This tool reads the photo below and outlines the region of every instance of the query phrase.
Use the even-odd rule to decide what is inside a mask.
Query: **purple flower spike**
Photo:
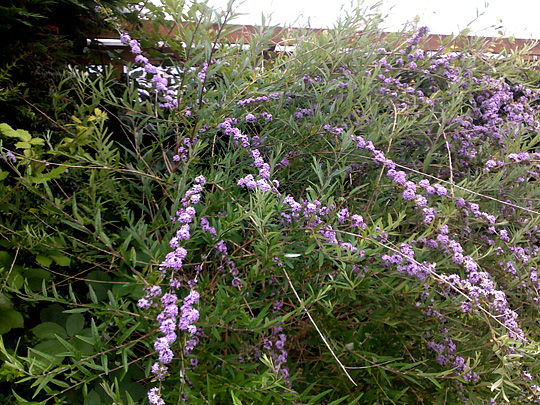
[[[130,35],[127,33],[121,33],[120,38],[121,43],[126,44],[128,44],[131,40]]]
[[[152,405],[165,405],[164,401],[161,397],[159,392],[159,388],[155,387],[156,388],[153,388],[148,391],[148,395],[149,403]]]

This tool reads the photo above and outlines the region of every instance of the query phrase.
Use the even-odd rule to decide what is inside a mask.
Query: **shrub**
[[[423,27],[383,36],[377,28],[380,17],[353,14],[331,30],[316,34],[298,30],[295,50],[266,61],[261,52],[269,47],[273,30],[265,26],[250,38],[246,50],[223,44],[232,12],[216,13],[196,4],[180,10],[166,10],[180,21],[192,21],[169,46],[183,57],[152,64],[137,39],[124,32],[121,40],[134,52],[138,68],[120,82],[109,67],[97,75],[80,67],[67,72],[51,100],[70,99],[73,115],[59,114],[59,131],[39,135],[2,124],[2,260],[4,279],[0,300],[4,386],[14,382],[12,399],[42,403],[265,403],[493,403],[497,401],[531,402],[539,399],[537,344],[539,209],[535,181],[538,174],[538,94],[535,67],[516,54],[488,57],[489,43],[479,40],[464,45],[460,54],[443,48],[425,53],[419,46],[428,31]],[[206,30],[217,20],[218,32]]]
[[[0,120],[14,126],[23,126],[28,129],[44,130],[54,124],[50,120],[54,115],[54,111],[49,108],[50,104],[44,102],[58,83],[58,78],[67,65],[77,59],[96,53],[98,47],[96,41],[86,42],[97,38],[105,30],[110,29],[109,20],[115,18],[133,21],[134,13],[128,13],[129,2],[122,0],[107,0],[103,1],[87,0],[33,0],[19,1],[7,0],[0,7],[0,100],[3,104],[0,114]]]

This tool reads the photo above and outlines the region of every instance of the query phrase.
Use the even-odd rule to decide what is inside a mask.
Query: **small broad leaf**
[[[88,394],[87,398],[85,403],[88,405],[100,405],[102,404],[102,400],[100,396],[95,390],[91,390]]]
[[[16,132],[12,127],[5,123],[0,123],[0,133],[2,133],[7,136],[13,137],[17,137]]]
[[[4,251],[0,251],[0,265],[2,265],[2,264],[7,267],[10,267],[12,261],[11,257],[8,252]]]
[[[85,320],[84,316],[81,314],[72,314],[67,318],[66,325],[66,330],[69,336],[73,336],[84,328]]]
[[[40,291],[44,280],[49,280],[52,274],[47,271],[42,269],[33,268],[23,269],[23,274],[27,281],[29,286],[32,291]]]
[[[61,253],[61,252],[55,251],[57,252],[49,252],[47,253],[49,257],[53,259],[56,263],[57,264],[61,266],[69,266],[71,263],[71,259],[67,256]]]
[[[102,300],[106,298],[108,290],[113,286],[107,282],[111,280],[111,277],[106,273],[98,270],[90,272],[86,278],[86,284],[92,287],[96,300]]]
[[[44,140],[39,138],[34,138],[30,140],[30,144],[35,145],[44,145]]]
[[[12,127],[7,124],[3,123],[1,124],[0,125],[0,133],[2,133],[7,136],[11,137],[15,137],[21,139],[21,141],[29,142],[32,138],[29,132],[25,130],[21,129],[14,130]]]
[[[42,255],[38,255],[36,258],[36,261],[41,265],[45,267],[49,267],[52,263],[52,261],[51,259],[47,257]]]
[[[28,131],[22,129],[18,129],[14,132],[16,132],[18,137],[23,141],[26,142],[30,142],[32,138],[32,137]]]
[[[7,285],[12,288],[16,290],[18,290],[22,287],[24,283],[24,279],[20,272],[14,269],[13,269],[9,275],[9,276],[7,280]]]
[[[57,340],[47,340],[30,349],[29,350],[33,357],[37,357],[41,361],[51,364],[60,364],[65,356],[66,348]]]
[[[13,310],[7,310],[3,311],[0,311],[0,334],[8,333],[11,329],[18,328],[22,328],[24,325],[24,320],[22,315],[20,312]]]
[[[61,326],[56,323],[52,322],[45,322],[33,328],[32,331],[39,339],[44,340],[51,340],[55,339],[56,335],[57,335],[63,338],[67,338],[67,333],[65,329]]]
[[[17,142],[15,145],[16,148],[23,149],[29,149],[33,146],[28,142]]]
[[[53,169],[49,172],[44,175],[44,176],[46,180],[59,178],[60,176],[66,172],[66,167],[61,165]]]
[[[11,301],[9,299],[5,294],[1,293],[0,294],[0,311],[5,310],[11,309],[12,307]]]

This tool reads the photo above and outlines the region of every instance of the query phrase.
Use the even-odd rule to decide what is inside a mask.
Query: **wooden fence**
[[[479,39],[489,45],[486,50],[490,53],[495,54],[516,52],[526,47],[530,48],[523,56],[526,60],[535,61],[540,59],[540,43],[534,40],[482,37]],[[445,44],[457,52],[472,41],[478,41],[479,37],[467,36],[455,36],[430,34],[417,45],[425,51],[437,51]],[[133,56],[129,51],[128,47],[120,43],[118,33],[105,33],[98,38],[101,48],[118,52],[124,61],[133,61]],[[247,43],[250,36],[260,30],[258,26],[244,25],[230,25],[233,31],[222,38],[229,43],[234,44]],[[295,31],[300,30],[293,28],[281,28],[268,28],[273,30],[270,43],[271,46],[294,46]],[[166,37],[176,37],[183,26],[173,25],[169,27],[161,26],[157,28],[159,34]],[[143,30],[149,32],[156,29],[150,22],[143,24]],[[323,29],[306,29],[312,33],[316,34],[329,30]],[[218,32],[218,25],[214,24],[206,29]],[[95,60],[86,62],[98,64],[106,61]],[[391,34],[380,33],[382,37]]]

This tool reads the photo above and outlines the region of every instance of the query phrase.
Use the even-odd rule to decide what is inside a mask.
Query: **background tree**
[[[114,19],[125,19],[134,22],[137,14],[128,8],[130,2],[126,0],[21,0],[6,0],[0,7],[0,101],[2,105],[0,112],[0,122],[5,122],[16,127],[37,128],[52,124],[39,110],[46,114],[50,112],[49,94],[59,78],[59,72],[63,71],[67,64],[73,63],[79,58],[99,50],[96,42],[88,43],[87,40],[98,37],[104,30],[111,29],[110,22]]]

